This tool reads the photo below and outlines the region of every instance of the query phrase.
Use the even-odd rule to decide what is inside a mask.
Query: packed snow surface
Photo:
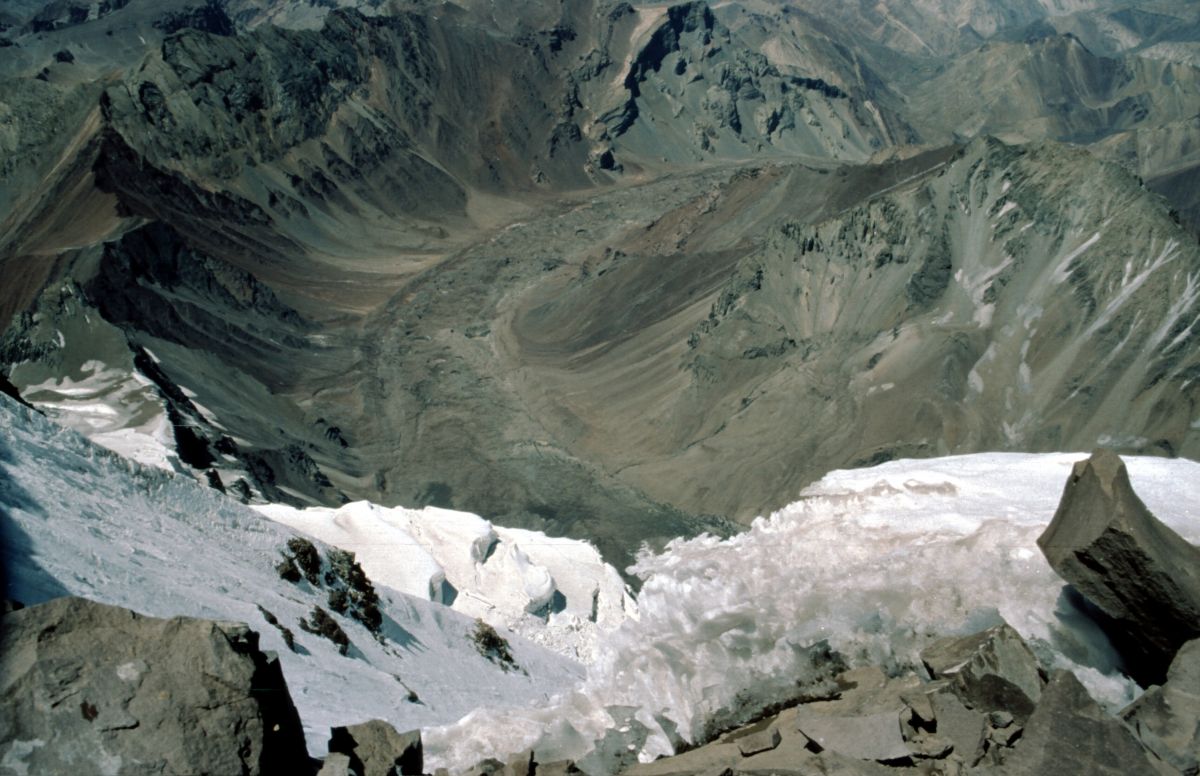
[[[507,634],[518,669],[509,670],[480,656],[472,640],[476,621],[444,607],[391,589],[375,580],[384,622],[379,639],[353,618],[333,614],[352,644],[346,657],[330,641],[302,630],[299,624],[317,606],[329,609],[326,590],[282,580],[276,570],[281,550],[296,532],[187,477],[143,466],[114,454],[0,395],[0,567],[6,575],[5,596],[30,604],[71,593],[161,618],[180,615],[247,622],[261,634],[261,648],[277,651],[312,754],[323,754],[332,726],[383,718],[402,730],[454,721],[481,705],[532,705],[577,683],[584,673],[579,663]],[[268,622],[260,606],[294,634],[297,650],[287,648],[280,630]]]
[[[280,504],[254,507],[265,515],[327,543],[354,552],[369,577],[396,590],[447,605],[457,611],[509,629],[569,657],[589,662],[595,657],[598,639],[636,613],[636,605],[619,575],[589,543],[563,538],[553,538],[539,532],[499,527],[474,514],[431,507],[418,510],[382,507],[362,500],[337,509],[313,507],[301,510]]]
[[[1063,594],[1064,584],[1045,561],[1035,542],[1052,517],[1077,454],[982,454],[921,461],[897,461],[868,469],[833,472],[804,491],[798,501],[755,523],[749,531],[724,541],[709,537],[673,541],[661,555],[642,555],[634,570],[646,580],[638,598],[639,616],[608,636],[583,685],[548,704],[521,712],[478,710],[458,724],[425,732],[428,767],[465,767],[485,757],[535,748],[541,760],[584,756],[602,736],[622,730],[642,761],[673,751],[670,730],[693,742],[712,720],[755,699],[764,706],[789,694],[806,673],[803,649],[823,640],[855,662],[914,666],[919,650],[935,636],[979,630],[1002,617],[1021,632],[1046,664],[1073,669],[1098,700],[1117,706],[1131,699],[1138,689],[1116,673],[1110,646]],[[1158,517],[1193,543],[1200,542],[1200,464],[1184,460],[1126,458],[1134,488]],[[624,706],[634,709],[637,725],[627,723]]]

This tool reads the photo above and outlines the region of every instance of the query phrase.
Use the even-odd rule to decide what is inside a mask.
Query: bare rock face
[[[300,721],[276,660],[258,650],[258,636],[245,625],[179,617],[167,620],[145,617],[128,610],[71,596],[5,614],[0,622],[0,734],[0,758],[7,765],[25,766],[17,772],[99,774],[221,773],[225,774],[310,773],[314,770],[307,755]]]
[[[403,774],[419,774],[423,772],[423,748],[419,731],[399,733],[387,722],[380,720],[373,720],[356,725],[333,728],[329,742],[330,755],[343,754],[349,758],[350,771],[361,776],[399,776]]]
[[[1130,675],[1144,685],[1161,684],[1176,653],[1184,643],[1200,635],[1200,551],[1155,518],[1132,489],[1123,461],[1112,451],[1098,450],[1092,457],[1075,465],[1053,520],[1037,542],[1053,568],[1113,620],[1111,634],[1125,654]]]
[[[1120,717],[1129,724],[1142,742],[1161,759],[1185,774],[1200,774],[1200,640],[1193,640],[1180,649],[1171,666],[1164,685],[1151,688],[1120,713]]]

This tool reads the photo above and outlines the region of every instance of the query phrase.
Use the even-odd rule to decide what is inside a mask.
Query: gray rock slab
[[[341,753],[331,753],[327,755],[317,776],[357,776],[351,767],[351,762],[349,756]]]
[[[276,659],[258,649],[258,635],[243,624],[186,618],[158,619],[76,597],[65,597],[3,615],[0,637],[0,760],[14,772],[89,774],[213,773],[218,774],[312,773],[316,769],[307,756],[301,725]]]
[[[1186,641],[1200,637],[1200,551],[1154,517],[1133,490],[1124,463],[1112,450],[1098,450],[1089,458],[1076,464],[1066,485],[1056,514],[1037,542],[1053,569],[1114,621],[1108,625],[1127,658],[1130,674],[1144,686],[1161,683],[1176,652]]]
[[[781,734],[777,728],[772,727],[765,730],[758,731],[742,737],[736,740],[739,751],[743,756],[750,756],[774,749],[781,744]]]
[[[1120,713],[1120,717],[1128,723],[1143,743],[1163,760],[1185,774],[1200,772],[1200,640],[1193,640],[1184,645],[1177,654],[1170,668],[1165,685],[1152,687]]]
[[[1075,774],[1093,776],[1122,776],[1176,773],[1147,750],[1123,723],[1103,710],[1090,696],[1072,673],[1058,670],[1046,687],[1041,701],[1025,727],[1023,735],[1002,762],[980,769],[981,773],[1009,776],[1067,776]]]
[[[967,704],[979,711],[1006,710],[1022,721],[1029,716],[1040,697],[1042,681],[1040,667],[1035,656],[1018,633],[1005,623],[972,635],[942,639],[932,644],[921,652],[921,658],[933,677],[950,680],[950,686]]]
[[[983,713],[967,708],[955,694],[947,688],[940,691],[931,693],[929,697],[935,713],[937,722],[936,729],[938,737],[952,741],[954,752],[967,762],[973,762],[979,754],[986,731],[986,718]]]
[[[802,707],[797,710],[797,729],[822,748],[851,758],[884,762],[902,760],[910,756],[909,749],[902,736],[898,713],[889,711],[857,716],[838,716],[811,712]]]

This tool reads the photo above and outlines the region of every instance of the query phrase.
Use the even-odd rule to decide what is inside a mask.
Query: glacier
[[[253,507],[266,516],[324,542],[354,552],[369,578],[396,590],[447,605],[456,611],[507,629],[552,650],[585,663],[594,661],[602,636],[638,613],[636,603],[618,572],[588,542],[547,536],[540,532],[501,527],[470,513],[434,507],[421,509],[387,508],[361,500],[338,508],[311,507],[304,509],[274,504]]]

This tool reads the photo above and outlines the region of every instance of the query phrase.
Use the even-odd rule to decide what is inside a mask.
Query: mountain
[[[0,534],[6,595],[31,603],[71,593],[150,614],[246,621],[277,653],[314,753],[333,726],[379,717],[403,730],[422,727],[429,766],[462,770],[527,749],[598,774],[689,747],[806,693],[828,692],[837,666],[919,672],[927,644],[1008,621],[1046,669],[1068,669],[1111,711],[1139,692],[1088,607],[1045,563],[1035,546],[1079,451],[1108,446],[1129,457],[1133,483],[1154,512],[1194,544],[1200,408],[1200,9],[1184,0],[987,0],[628,2],[618,0],[9,0],[0,11]]]
[[[1196,219],[1196,10],[1184,2],[864,3],[524,1],[500,13],[491,3],[132,0],[88,6],[63,2],[10,4],[0,32],[0,265],[9,281],[0,290],[0,364],[20,394],[59,420],[147,463],[184,472],[247,501],[335,508],[356,501],[465,510],[503,524],[591,541],[618,568],[679,535],[729,534],[832,469],[906,457],[993,450],[1045,451],[1110,444],[1124,451],[1196,456]]]

